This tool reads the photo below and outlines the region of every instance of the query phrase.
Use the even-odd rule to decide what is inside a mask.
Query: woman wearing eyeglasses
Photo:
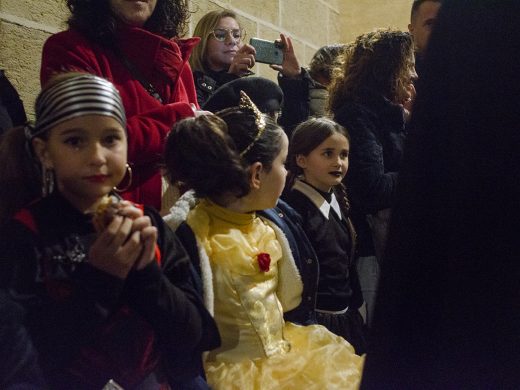
[[[193,71],[198,102],[202,108],[209,98],[218,88],[230,81],[253,74],[251,69],[255,64],[255,48],[245,42],[246,32],[242,27],[237,16],[233,11],[225,9],[210,12],[204,15],[197,24],[193,32],[194,37],[200,37],[201,41],[199,45],[195,47],[189,61]],[[270,65],[273,69],[279,71],[278,82],[284,93],[284,105],[279,123],[287,132],[309,116],[308,92],[310,84],[314,83],[305,69],[301,68],[295,55],[291,39],[283,34],[280,34],[280,41],[284,48],[284,57],[282,65]]]
[[[245,31],[240,25],[235,13],[230,10],[208,12],[202,17],[196,25],[193,36],[201,38],[201,42],[194,49],[190,61],[194,77],[198,102],[202,106],[218,87],[237,78],[253,74],[250,70],[255,64],[255,49],[241,40],[245,37]]]
[[[189,13],[187,0],[143,0],[139,1],[117,0],[66,0],[72,16],[68,19],[69,30],[52,35],[44,45],[41,70],[41,81],[44,85],[53,74],[68,70],[88,72],[106,78],[114,84],[120,93],[128,119],[128,157],[132,170],[132,182],[123,194],[124,198],[160,209],[162,204],[162,183],[159,171],[159,165],[165,137],[177,120],[194,115],[193,106],[198,107],[191,69],[187,60],[198,39],[178,39],[185,29]]]

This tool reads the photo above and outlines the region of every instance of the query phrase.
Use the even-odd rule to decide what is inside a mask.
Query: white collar
[[[320,211],[328,220],[331,207],[335,212],[341,221],[342,218],[341,210],[337,200],[334,193],[331,194],[331,200],[330,204],[316,189],[304,182],[298,179],[296,179],[292,189],[300,192],[306,196]]]

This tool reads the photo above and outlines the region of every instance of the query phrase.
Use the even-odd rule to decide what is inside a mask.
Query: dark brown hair
[[[340,134],[346,137],[350,142],[347,130],[342,126],[329,118],[323,117],[311,118],[297,126],[292,134],[289,146],[289,150],[287,162],[287,167],[289,171],[286,188],[289,190],[293,185],[297,177],[303,174],[303,170],[298,165],[296,161],[298,155],[308,155],[329,137],[335,134]],[[350,203],[348,199],[346,188],[342,183],[333,188],[345,215],[350,215]],[[352,228],[353,237],[356,236]]]
[[[199,197],[214,197],[229,193],[239,197],[246,196],[250,191],[249,176],[249,165],[260,161],[268,172],[272,167],[272,163],[281,150],[281,139],[283,131],[280,127],[266,117],[266,127],[258,140],[254,141],[258,133],[258,128],[255,122],[256,116],[248,110],[234,108],[224,110],[215,115],[203,116],[185,119],[176,123],[166,140],[164,159],[166,175],[170,182],[175,183],[180,182],[193,189]],[[241,152],[254,142],[250,150],[241,157]]]
[[[69,27],[75,28],[79,30],[92,40],[97,43],[104,46],[110,46],[114,44],[114,35],[118,22],[110,7],[109,0],[67,0],[67,5],[71,13],[68,23]],[[148,21],[144,24],[144,29],[162,36],[168,39],[184,35],[189,17],[188,0],[158,0],[153,13]]]
[[[343,66],[342,72],[333,79],[330,89],[329,110],[333,112],[339,108],[346,99],[359,100],[363,91],[369,91],[383,96],[392,101],[397,101],[401,93],[405,90],[409,68],[413,65],[409,62],[413,57],[413,44],[411,36],[408,32],[387,29],[370,32],[362,35],[357,38],[351,51]]]

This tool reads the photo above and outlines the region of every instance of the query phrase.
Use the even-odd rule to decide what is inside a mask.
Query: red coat
[[[53,74],[68,71],[79,71],[88,72],[105,78],[113,83],[120,92],[127,116],[128,146],[128,160],[132,167],[133,173],[132,187],[122,196],[127,199],[160,208],[161,204],[161,179],[158,165],[161,161],[165,137],[177,120],[194,115],[190,102],[198,107],[192,72],[188,63],[189,56],[194,46],[199,42],[199,37],[183,40],[168,40],[140,28],[126,26],[119,29],[116,35],[120,50],[140,72],[143,78],[152,84],[162,97],[163,104],[150,95],[113,51],[90,41],[82,33],[72,29],[52,35],[46,42],[43,48],[41,72],[41,84],[45,84]]]

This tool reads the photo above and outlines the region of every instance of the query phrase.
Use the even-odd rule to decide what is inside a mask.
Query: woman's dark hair
[[[213,197],[225,194],[232,194],[238,197],[246,196],[250,191],[249,170],[250,165],[260,161],[268,172],[271,168],[274,160],[281,150],[281,138],[284,131],[266,116],[266,127],[259,139],[255,141],[258,131],[255,115],[251,111],[234,108],[224,110],[214,115],[185,119],[176,123],[166,140],[164,159],[166,175],[169,181],[173,183],[179,182],[194,190],[199,197]],[[241,154],[252,142],[253,146],[241,157]]]
[[[409,69],[413,66],[413,42],[410,33],[394,30],[384,29],[363,34],[356,39],[340,74],[335,74],[329,92],[328,109],[333,112],[340,107],[345,99],[359,100],[365,91],[381,95],[392,101],[398,101],[400,96],[406,88]]]
[[[86,35],[90,39],[103,46],[110,46],[114,44],[114,35],[118,21],[111,10],[109,0],[67,0],[67,5],[72,14],[68,21],[69,27],[77,29]],[[158,0],[155,9],[149,20],[144,24],[144,29],[169,39],[175,37],[181,36],[184,34],[189,17],[188,0]]]

